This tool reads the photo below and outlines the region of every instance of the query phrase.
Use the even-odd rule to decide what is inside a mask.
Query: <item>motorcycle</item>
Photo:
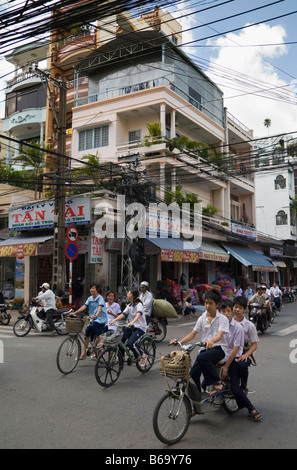
[[[50,332],[50,327],[48,322],[46,319],[46,314],[43,308],[39,304],[39,303],[33,300],[31,301],[29,310],[21,315],[16,322],[13,327],[13,331],[16,336],[21,337],[25,336],[33,329],[38,332]],[[68,334],[66,327],[66,316],[74,310],[71,309],[58,309],[53,316],[54,325],[56,330],[59,335],[64,335]]]
[[[159,318],[154,318],[149,320],[148,323],[147,333],[151,335],[154,339],[156,343],[158,343],[164,340],[166,336],[167,332],[167,326],[168,322],[166,317],[157,317]]]
[[[268,328],[267,315],[266,313],[263,313],[263,309],[264,305],[261,303],[255,302],[248,305],[249,309],[249,319],[255,326],[258,332],[259,331],[260,331],[264,334],[267,328]]]
[[[10,323],[11,315],[10,308],[8,304],[0,304],[0,324],[4,325],[8,325]]]

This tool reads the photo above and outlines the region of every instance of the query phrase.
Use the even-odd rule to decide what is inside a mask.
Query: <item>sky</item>
[[[267,0],[234,0],[224,5],[194,14],[190,14],[185,18],[180,20],[184,30],[183,38],[184,50],[223,91],[225,104],[229,112],[247,127],[254,130],[254,137],[264,137],[297,131],[297,27],[297,0],[285,0],[270,6],[243,15],[207,25],[208,23],[273,3]],[[215,1],[208,0],[204,2],[194,1],[190,2],[184,1],[175,15],[179,16],[181,11],[188,12],[223,3],[223,0]],[[264,119],[271,119],[271,126],[268,128],[264,126]],[[244,26],[248,27],[232,32],[227,32]],[[220,33],[225,33],[215,37],[209,37]],[[296,44],[284,44],[295,41]]]
[[[179,3],[177,9],[174,5],[167,8],[182,24],[184,31],[183,36],[184,50],[222,90],[224,94],[224,103],[230,113],[250,129],[254,130],[255,137],[265,137],[277,134],[297,132],[297,20],[297,0],[248,0],[184,0]],[[2,59],[0,61],[0,77],[15,68]],[[0,117],[4,116],[3,105],[5,81],[0,79]],[[264,125],[264,119],[271,119],[271,125],[268,129]],[[0,0],[0,9],[5,5],[6,1]],[[241,16],[233,16],[244,12]],[[284,44],[292,42],[296,44]],[[227,32],[236,29],[237,31]]]

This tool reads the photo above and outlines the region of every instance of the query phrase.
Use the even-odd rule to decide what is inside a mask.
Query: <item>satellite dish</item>
[[[146,270],[147,264],[147,257],[145,256],[143,243],[142,243],[138,241],[134,241],[129,250],[129,256],[132,262],[132,265],[134,269],[138,272],[143,272]]]

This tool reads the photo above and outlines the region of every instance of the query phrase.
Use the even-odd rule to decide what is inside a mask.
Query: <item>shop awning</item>
[[[223,244],[224,248],[235,258],[242,264],[247,267],[251,266],[254,272],[255,271],[277,272],[278,268],[271,263],[265,256],[257,251],[246,248],[228,245]]]
[[[272,263],[275,267],[280,268],[287,268],[286,263],[283,261],[276,260],[272,260]]]
[[[204,242],[200,245],[193,241],[188,241],[177,238],[147,238],[147,241],[157,246],[161,251],[161,261],[181,262],[198,263],[200,259],[212,261],[225,262],[229,262],[229,254],[214,242]]]
[[[6,239],[0,242],[0,257],[16,257],[20,258],[26,256],[36,256],[38,251],[38,244],[43,243],[51,239],[53,239],[53,235],[40,235],[36,234],[34,235],[30,234],[30,236],[18,236]]]

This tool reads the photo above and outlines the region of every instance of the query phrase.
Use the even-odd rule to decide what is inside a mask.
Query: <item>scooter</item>
[[[263,312],[264,305],[261,303],[255,302],[250,304],[249,305],[249,318],[251,322],[253,322],[258,332],[259,331],[260,331],[264,334],[268,326],[267,318],[267,314]]]
[[[38,332],[50,332],[50,327],[48,322],[46,319],[46,314],[43,308],[36,301],[32,300],[30,304],[29,310],[21,315],[16,322],[13,327],[13,331],[16,336],[21,337],[25,336],[33,329]],[[53,316],[54,325],[56,330],[59,335],[67,335],[68,333],[66,329],[66,316],[74,310],[71,309],[58,309]]]
[[[4,325],[8,325],[10,322],[11,317],[11,313],[10,308],[8,304],[0,304],[0,324]]]

